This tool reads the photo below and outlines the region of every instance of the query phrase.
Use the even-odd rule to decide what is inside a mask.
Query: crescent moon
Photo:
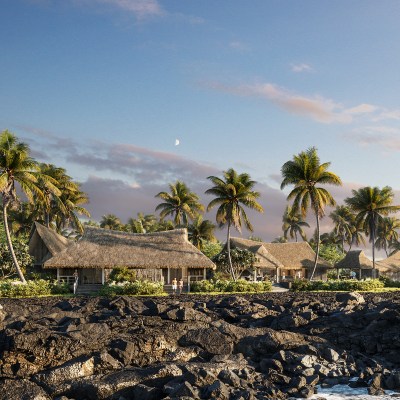
[[[176,139],[175,142],[175,146],[178,146],[180,143],[179,139]]]

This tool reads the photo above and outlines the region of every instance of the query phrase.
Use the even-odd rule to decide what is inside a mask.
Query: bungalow
[[[215,264],[188,241],[186,229],[178,229],[169,231],[141,234],[136,234],[91,227],[86,227],[81,239],[66,245],[42,263],[44,269],[57,269],[57,276],[59,280],[69,282],[75,279],[74,271],[77,271],[79,284],[87,285],[92,284],[104,284],[113,268],[120,267],[132,268],[136,270],[138,278],[156,281],[162,281],[167,285],[171,283],[174,278],[183,280],[185,285],[197,280],[205,279],[207,269],[215,269]],[[36,242],[31,244],[34,251],[34,244],[38,247],[49,250],[55,241],[65,242],[60,235],[36,223]]]
[[[259,269],[260,274],[278,282],[289,282],[295,279],[310,279],[314,265],[315,253],[307,242],[274,243],[260,242],[254,241],[247,239],[233,237],[231,240],[231,247],[246,249],[253,252],[257,258],[257,263],[253,266]],[[315,279],[326,280],[328,269],[332,268],[326,261],[319,259],[314,277]]]
[[[340,269],[348,269],[356,273],[358,279],[372,278],[373,274],[373,265],[372,261],[368,258],[362,250],[352,250],[347,252],[345,257],[342,260],[335,264],[335,268],[339,270]]]
[[[397,251],[394,253],[389,257],[385,259],[376,262],[376,267],[378,270],[380,275],[385,276],[391,279],[396,281],[400,281],[400,251]]]

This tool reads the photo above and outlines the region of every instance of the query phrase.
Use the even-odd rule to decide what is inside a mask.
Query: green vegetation
[[[239,174],[232,168],[223,172],[223,179],[215,176],[209,176],[208,179],[215,185],[204,193],[216,196],[208,205],[207,211],[210,211],[213,207],[218,206],[216,217],[216,221],[220,227],[227,225],[227,251],[231,277],[234,281],[238,279],[233,266],[231,258],[230,241],[230,230],[232,226],[241,232],[242,221],[248,230],[253,231],[253,228],[243,206],[255,210],[259,212],[263,212],[263,208],[256,200],[260,197],[260,193],[253,190],[256,182],[250,179],[250,175],[245,173]]]
[[[346,203],[353,212],[357,213],[356,217],[355,217],[357,225],[361,226],[366,236],[370,236],[370,241],[372,245],[372,252],[374,275],[375,273],[375,240],[377,231],[379,224],[383,222],[383,217],[400,210],[400,206],[391,205],[395,194],[389,186],[380,189],[377,187],[366,187],[356,190],[352,190],[353,196],[345,199]]]
[[[174,184],[169,184],[170,192],[161,192],[154,196],[160,198],[165,201],[156,207],[156,211],[160,210],[160,217],[162,220],[169,215],[174,217],[174,222],[177,227],[182,226],[187,227],[189,219],[192,220],[199,214],[199,212],[204,210],[204,206],[199,201],[198,195],[193,192],[191,192],[184,182],[178,181]]]
[[[272,283],[270,281],[254,282],[239,279],[235,281],[233,280],[205,280],[193,283],[191,286],[191,292],[200,293],[221,293],[230,292],[228,293],[237,292],[266,292],[271,291],[272,287]]]
[[[119,283],[128,282],[132,282],[136,280],[137,276],[136,270],[134,269],[123,267],[117,267],[119,268],[114,268],[110,274],[109,279],[114,282]]]
[[[221,273],[230,275],[233,270],[235,278],[239,279],[244,271],[247,269],[251,269],[256,261],[256,257],[253,252],[246,249],[234,248],[228,253],[227,248],[212,258],[212,262],[213,260],[217,266],[218,271],[223,272]],[[229,259],[229,253],[230,255],[230,262]]]
[[[376,279],[361,281],[354,279],[350,279],[348,280],[335,280],[321,281],[317,281],[295,280],[292,284],[292,290],[295,291],[373,291],[379,289],[383,289],[385,286],[384,282],[378,279]]]
[[[132,282],[126,282],[118,284],[107,284],[99,291],[99,295],[104,296],[127,295],[164,295],[163,286],[164,286],[162,282],[153,282],[145,280],[141,281],[137,280]]]
[[[47,280],[41,279],[33,280],[27,281],[25,285],[21,283],[17,284],[9,280],[4,280],[0,281],[0,297],[23,297],[44,296],[57,295],[68,294],[70,291],[68,285],[64,285],[58,284]]]
[[[284,233],[284,238],[287,239],[289,234],[291,239],[295,239],[296,242],[298,242],[298,233],[305,242],[306,238],[306,235],[302,227],[309,227],[308,223],[304,221],[302,214],[288,205],[283,216],[282,221],[283,222],[282,229]]]
[[[321,163],[315,147],[313,147],[294,156],[292,160],[285,163],[281,169],[283,180],[281,184],[281,190],[289,185],[294,185],[294,189],[289,194],[287,198],[289,200],[293,199],[293,208],[295,212],[300,211],[305,218],[309,207],[313,210],[316,220],[317,241],[316,250],[316,254],[314,262],[314,267],[310,279],[312,282],[314,276],[318,261],[320,241],[319,242],[320,232],[320,220],[325,214],[324,210],[326,205],[333,206],[336,204],[334,199],[330,193],[324,188],[316,186],[322,184],[341,185],[341,179],[335,174],[327,170],[331,162]]]

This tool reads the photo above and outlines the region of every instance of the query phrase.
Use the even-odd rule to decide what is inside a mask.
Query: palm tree
[[[287,243],[288,241],[286,237],[284,236],[279,236],[275,238],[272,242],[273,243]]]
[[[400,207],[392,205],[394,194],[390,186],[386,186],[380,190],[378,187],[366,187],[356,190],[352,190],[353,196],[345,199],[346,204],[348,205],[353,212],[357,213],[356,218],[356,223],[363,228],[365,234],[370,237],[370,241],[372,245],[373,271],[373,278],[376,274],[375,265],[375,239],[378,225],[380,224],[384,216],[398,211]]]
[[[157,229],[157,217],[153,214],[148,214],[144,215],[143,213],[138,213],[136,218],[129,218],[128,220],[127,227],[128,231],[135,233],[142,233],[155,232]]]
[[[288,239],[287,238],[289,233],[290,238],[298,242],[298,235],[299,233],[303,240],[306,240],[306,235],[302,227],[309,227],[309,224],[303,220],[301,213],[295,211],[292,207],[288,205],[285,210],[282,220],[283,224],[282,229],[284,233],[284,238]]]
[[[156,207],[155,211],[161,210],[160,215],[161,220],[162,220],[169,215],[174,217],[174,222],[176,226],[183,226],[187,227],[189,218],[192,220],[199,212],[204,210],[204,206],[199,201],[199,197],[187,187],[185,183],[178,180],[175,184],[169,184],[170,192],[172,193],[164,192],[159,193],[155,196],[160,198],[165,201]]]
[[[3,219],[7,243],[18,275],[22,282],[26,283],[24,275],[20,267],[13,248],[8,222],[8,208],[17,203],[16,182],[18,182],[28,201],[33,202],[35,196],[40,199],[43,198],[43,194],[38,186],[39,168],[38,164],[29,156],[29,147],[26,143],[19,142],[16,136],[6,130],[0,134],[0,193],[2,197],[2,201]]]
[[[316,253],[315,257],[313,270],[310,279],[313,279],[317,267],[319,252],[320,220],[325,214],[324,209],[326,205],[333,206],[336,204],[334,199],[330,193],[324,188],[316,186],[322,184],[341,185],[341,179],[335,174],[327,170],[331,162],[321,163],[315,146],[294,156],[292,160],[286,162],[282,167],[281,171],[283,178],[281,185],[281,189],[289,185],[294,185],[294,189],[289,194],[287,198],[289,200],[293,199],[293,207],[296,211],[300,211],[305,218],[309,206],[313,210],[316,219],[317,235]]]
[[[202,250],[203,244],[206,241],[215,241],[216,239],[214,235],[215,225],[209,220],[203,220],[203,217],[199,214],[188,227],[188,238],[190,242],[200,250]]]
[[[375,247],[379,250],[384,249],[387,257],[389,257],[388,248],[393,247],[392,244],[398,242],[399,236],[397,230],[400,229],[400,220],[396,218],[390,217],[384,217],[378,225],[377,230],[376,236]]]
[[[113,230],[120,230],[122,225],[120,219],[113,214],[106,214],[108,215],[103,215],[101,220],[100,223],[100,227],[103,228]]]
[[[341,205],[343,206],[337,206],[335,210],[331,212],[329,216],[335,224],[334,226],[333,233],[340,238],[341,241],[342,253],[344,253],[344,242],[351,243],[352,239],[352,235],[354,216],[348,207]]]
[[[252,190],[256,182],[250,179],[250,175],[246,173],[239,174],[232,168],[223,172],[223,178],[212,176],[207,177],[215,185],[204,193],[216,196],[208,205],[207,211],[211,210],[214,206],[219,206],[216,215],[216,220],[220,227],[227,225],[227,246],[228,258],[232,279],[237,280],[230,255],[230,232],[231,226],[235,227],[241,233],[242,219],[247,230],[254,231],[243,206],[253,209],[259,212],[263,212],[263,207],[255,200],[261,196],[259,192]]]

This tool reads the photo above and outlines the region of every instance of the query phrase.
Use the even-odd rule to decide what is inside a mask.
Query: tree
[[[353,226],[354,216],[348,207],[341,205],[343,206],[337,206],[335,210],[331,212],[329,216],[334,223],[334,227],[333,232],[336,236],[340,238],[341,242],[341,249],[344,254],[344,242],[351,243],[352,237],[352,232]]]
[[[224,250],[217,255],[212,259],[216,264],[221,272],[226,273],[236,277],[235,281],[240,278],[244,271],[250,268],[252,268],[257,259],[254,253],[246,249],[235,248],[229,251],[228,249]],[[232,267],[235,273],[232,275]]]
[[[21,189],[27,197],[28,201],[33,202],[35,196],[40,199],[43,199],[43,194],[38,185],[39,173],[39,166],[30,156],[29,145],[19,141],[15,135],[6,130],[0,134],[0,193],[2,197],[3,220],[7,244],[15,267],[20,280],[24,283],[26,283],[25,277],[16,257],[11,239],[8,221],[8,209],[17,203],[16,183],[18,183]]]
[[[288,242],[287,238],[286,238],[283,236],[279,236],[275,238],[272,242],[273,243],[286,243]]]
[[[399,242],[398,241],[399,236],[397,230],[400,229],[400,220],[396,218],[390,217],[384,217],[380,222],[377,227],[376,239],[375,243],[375,247],[379,250],[383,249],[385,252],[387,257],[389,257],[388,248],[393,247],[393,243]]]
[[[153,232],[157,231],[158,225],[156,216],[152,214],[148,214],[144,215],[143,213],[138,213],[136,218],[129,218],[127,225],[127,230],[133,233],[146,233]]]
[[[183,226],[187,227],[189,219],[192,220],[199,212],[204,210],[204,206],[199,201],[198,195],[193,192],[191,192],[184,182],[178,181],[174,184],[169,184],[170,192],[161,192],[154,196],[160,198],[165,201],[161,203],[156,207],[156,211],[160,210],[160,217],[162,220],[169,215],[173,217],[176,226]]]
[[[373,276],[376,276],[375,261],[375,240],[378,226],[382,221],[383,217],[391,213],[397,212],[400,208],[400,206],[396,206],[392,205],[394,194],[390,186],[386,186],[380,190],[378,187],[366,187],[356,190],[352,190],[353,196],[345,199],[345,202],[353,212],[357,213],[356,218],[357,225],[361,226],[367,236],[369,236],[372,247],[373,269]]]
[[[203,220],[203,217],[199,214],[188,227],[188,238],[190,242],[200,250],[202,250],[203,244],[207,241],[215,241],[216,239],[214,235],[215,225],[209,220]]]
[[[101,220],[100,223],[100,227],[103,228],[113,230],[120,230],[122,226],[120,219],[113,214],[106,214],[108,215],[103,215]]]
[[[300,211],[305,218],[309,207],[313,210],[316,219],[317,239],[316,253],[315,257],[313,270],[310,279],[313,279],[317,267],[319,252],[320,220],[325,214],[324,210],[327,205],[332,206],[336,204],[334,199],[330,193],[324,188],[316,185],[326,184],[341,185],[341,179],[335,174],[327,170],[331,162],[321,163],[315,146],[293,156],[292,160],[286,162],[281,169],[283,180],[281,184],[281,190],[289,185],[294,185],[294,188],[287,197],[288,201],[293,199],[293,207],[295,211]]]
[[[260,193],[253,190],[256,182],[250,179],[250,175],[246,173],[239,174],[232,168],[223,172],[223,179],[212,175],[207,178],[215,185],[204,193],[216,196],[208,205],[207,211],[211,210],[214,206],[219,206],[216,215],[216,220],[220,227],[227,225],[227,252],[231,276],[235,281],[237,278],[230,254],[230,230],[232,226],[241,232],[242,220],[247,230],[254,231],[243,206],[263,213],[263,207],[256,201],[259,197]]]
[[[288,205],[285,210],[282,220],[283,224],[282,229],[284,233],[284,236],[287,240],[288,234],[292,240],[294,238],[297,243],[298,241],[298,233],[301,237],[305,242],[306,238],[306,235],[302,227],[309,227],[308,223],[304,221],[303,217],[300,212],[295,211],[292,207]]]

